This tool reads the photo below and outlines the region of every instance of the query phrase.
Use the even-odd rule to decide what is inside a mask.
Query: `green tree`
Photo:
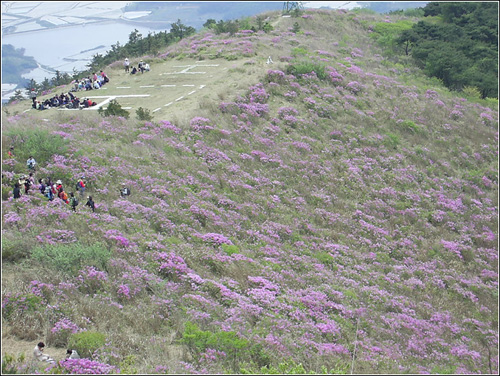
[[[127,119],[128,119],[130,114],[127,110],[123,109],[119,103],[115,100],[114,99],[109,102],[109,103],[106,109],[103,109],[103,107],[98,108],[98,113],[104,117],[113,116],[121,116]]]
[[[25,89],[26,89],[26,93],[28,96],[31,91],[33,89],[38,92],[40,90],[40,86],[34,79],[30,79],[30,81],[26,84]]]
[[[274,27],[267,22],[266,22],[263,27],[263,31],[266,33],[268,33],[273,30],[274,30]]]
[[[212,19],[208,19],[203,25],[203,27],[210,29],[213,29],[214,28],[216,24],[216,20]]]
[[[188,36],[193,34],[196,30],[192,27],[189,27],[183,24],[182,23],[180,19],[178,19],[176,23],[171,24],[171,28],[170,33],[175,37],[181,39]]]
[[[441,18],[442,22],[429,22],[425,19],[413,25],[410,30],[402,30],[395,43],[401,47],[406,55],[411,55],[415,62],[420,67],[430,76],[440,78],[449,89],[460,90],[466,86],[477,87],[480,91],[483,98],[490,97],[498,98],[498,3],[467,3],[447,2],[437,3],[432,2],[426,5],[423,15]]]
[[[22,93],[21,90],[17,89],[19,90],[15,90],[14,93],[9,99],[8,103],[12,103],[12,102],[20,100],[24,100],[25,98]]]

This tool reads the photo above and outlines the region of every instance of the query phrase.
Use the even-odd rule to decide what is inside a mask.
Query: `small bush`
[[[6,236],[4,236],[1,241],[2,249],[2,261],[6,261],[15,262],[27,257],[29,254],[29,247],[27,247],[26,242],[21,238],[13,239],[15,240],[10,239]]]
[[[202,330],[195,324],[189,321],[185,323],[185,330],[180,341],[182,343],[188,346],[189,350],[194,358],[198,358],[207,349],[213,349],[221,351],[225,353],[227,357],[226,360],[235,372],[239,369],[238,362],[242,360],[244,353],[244,349],[248,348],[249,343],[246,339],[238,337],[238,335],[233,331],[226,331],[214,332]]]
[[[92,358],[94,352],[106,344],[106,336],[100,332],[88,331],[77,333],[71,335],[68,342],[68,348],[76,349],[82,358]]]
[[[14,319],[15,322],[19,319],[18,315],[25,316],[29,314],[43,309],[42,302],[42,298],[31,293],[24,294],[19,294],[13,295],[7,294],[3,296],[2,305],[2,316],[5,320]]]
[[[397,149],[398,146],[400,142],[400,138],[396,135],[391,133],[388,133],[386,138],[384,140],[384,144],[388,147],[395,149]]]
[[[300,56],[305,56],[309,53],[308,52],[305,48],[298,47],[294,47],[296,48],[292,48],[291,53],[291,55],[295,57]]]
[[[128,119],[130,114],[127,110],[123,109],[122,108],[120,104],[115,100],[111,100],[105,110],[102,107],[98,109],[98,113],[104,117],[113,116],[121,116],[127,119]]]
[[[108,261],[111,255],[110,251],[103,246],[102,244],[98,243],[88,246],[83,245],[79,243],[73,243],[71,244],[58,244],[35,248],[32,252],[32,259],[45,265],[70,274],[77,273],[83,266],[94,266],[100,269],[105,270]]]
[[[52,160],[52,155],[65,155],[67,151],[67,141],[59,135],[53,134],[46,130],[40,129],[22,129],[16,128],[6,133],[7,138],[10,139],[10,144],[14,146],[16,153],[16,159],[24,163],[30,156],[34,157],[38,165],[47,163]]]
[[[322,263],[326,265],[333,264],[334,262],[334,260],[332,256],[327,252],[320,252],[314,256]]]
[[[297,77],[308,74],[315,73],[317,77],[321,80],[326,80],[327,76],[328,76],[325,70],[325,65],[316,63],[309,61],[300,61],[302,62],[291,63],[287,68],[287,74],[291,74]]]
[[[144,109],[141,107],[139,107],[136,111],[137,118],[140,120],[146,121],[150,121],[154,118],[153,117],[148,109]]]
[[[232,245],[226,244],[225,243],[221,245],[222,249],[227,255],[231,256],[232,254],[239,253],[239,249],[236,245]]]
[[[398,127],[403,131],[410,133],[420,133],[421,129],[421,128],[412,121],[408,120],[406,120],[399,123],[398,122]]]
[[[482,97],[482,95],[480,91],[477,87],[469,86],[465,86],[462,91],[463,95],[468,98],[473,99],[481,99]]]
[[[7,201],[13,189],[9,187],[3,186],[2,187],[2,201]]]

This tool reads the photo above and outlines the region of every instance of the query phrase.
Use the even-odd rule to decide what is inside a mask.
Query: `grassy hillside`
[[[28,111],[28,100],[4,108],[2,114],[2,345],[3,360],[13,356],[4,369],[51,372],[18,357],[24,352],[29,359],[33,345],[43,339],[50,355],[71,346],[90,359],[57,364],[57,371],[79,373],[326,373],[385,374],[390,373],[498,373],[498,102],[458,97],[405,62],[385,59],[369,34],[376,22],[396,22],[403,17],[317,9],[299,18],[281,18],[278,13],[267,13],[275,29],[270,34],[241,32],[232,36],[203,33],[182,41],[156,57],[145,57],[153,71],[135,78],[123,73],[120,61],[104,69],[112,81],[98,95],[119,95],[121,90],[151,94],[147,99],[116,98],[123,107],[130,107],[131,118],[101,116],[95,111]],[[14,201],[11,190],[31,153],[40,164],[35,178],[61,179],[69,192],[82,174],[97,205],[94,214],[81,202],[75,213],[59,199],[50,202],[35,189]],[[161,75],[195,63],[220,64],[203,76],[207,86],[189,95],[174,90],[203,83],[185,75]],[[134,115],[139,106],[153,111],[153,121],[139,121]],[[129,185],[133,194],[123,199],[118,193],[121,183]],[[5,151],[13,145],[15,158],[9,160]],[[175,89],[160,85],[175,82]],[[269,55],[275,63],[265,64]]]

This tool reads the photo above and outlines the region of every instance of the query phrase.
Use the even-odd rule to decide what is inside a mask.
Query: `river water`
[[[145,37],[150,33],[168,31],[168,28],[155,30],[118,21],[107,21],[93,24],[75,25],[22,33],[2,35],[2,44],[10,44],[17,48],[25,48],[25,56],[32,56],[41,65],[63,72],[72,73],[74,68],[78,71],[84,70],[94,55],[98,53],[104,55],[107,51],[111,50],[111,46],[119,41],[121,46],[128,42],[130,33],[136,29]],[[33,78],[39,83],[46,78],[51,78],[55,75],[39,68],[22,76],[29,79]],[[70,62],[64,59],[71,59]]]

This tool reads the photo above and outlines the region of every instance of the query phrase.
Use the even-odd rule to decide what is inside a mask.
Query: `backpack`
[[[80,182],[79,181],[77,182],[75,187],[77,191],[81,188]]]

